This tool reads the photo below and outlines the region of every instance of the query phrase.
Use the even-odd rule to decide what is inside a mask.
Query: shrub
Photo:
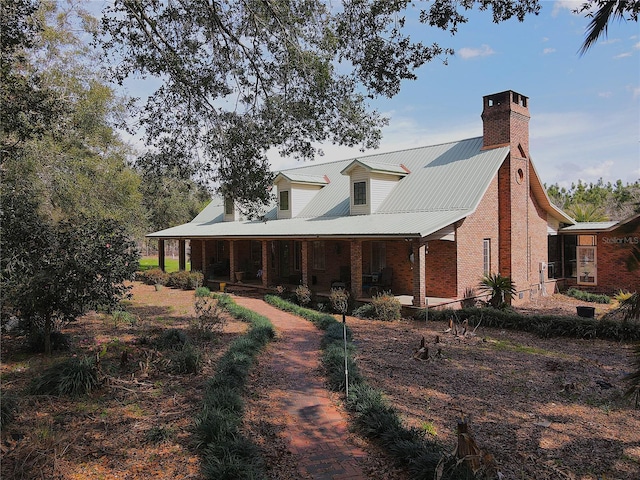
[[[169,274],[158,268],[153,268],[146,271],[137,273],[137,277],[144,283],[150,285],[167,285],[169,278]]]
[[[295,294],[298,304],[304,307],[308,305],[311,301],[312,295],[311,291],[307,285],[300,285],[295,289]]]
[[[567,296],[570,296],[579,300],[592,303],[607,304],[611,303],[611,299],[609,296],[601,294],[595,294],[588,292],[582,291],[575,288],[570,288],[565,292]]]
[[[159,444],[171,439],[172,439],[175,433],[173,429],[163,426],[154,426],[145,433],[145,440],[150,443]]]
[[[348,310],[349,304],[349,293],[344,289],[331,289],[329,298],[332,310],[337,313],[346,314]]]
[[[200,286],[202,287],[197,287],[195,290],[195,297],[206,297],[210,296],[211,292],[209,288],[205,286]]]
[[[536,334],[542,338],[559,337],[586,338],[599,338],[619,341],[640,340],[640,324],[633,322],[622,322],[604,318],[599,320],[574,316],[542,315],[523,315],[510,311],[506,311],[490,308],[468,308],[457,310],[429,310],[429,319],[435,321],[448,321],[452,318],[457,318],[459,322],[467,319],[471,328],[481,323],[483,326],[490,327],[524,331]],[[418,320],[425,320],[425,312],[421,311],[414,318]]]
[[[216,333],[221,333],[227,321],[226,316],[224,316],[218,299],[207,296],[197,296],[194,307],[196,316],[195,327],[199,334],[205,336]]]
[[[489,298],[488,305],[494,308],[498,308],[502,309],[509,305],[515,295],[516,291],[515,285],[510,277],[504,277],[499,274],[487,274],[482,277],[479,287],[481,292],[489,294]]]
[[[99,387],[101,383],[98,368],[95,361],[92,357],[86,357],[82,358],[72,358],[62,362],[49,368],[33,381],[29,389],[32,394],[39,395],[67,395],[76,397],[89,393]]]
[[[188,338],[185,332],[179,329],[172,328],[174,329],[165,330],[159,337],[156,341],[156,344],[159,349],[181,349],[188,342]]]
[[[176,349],[172,350],[168,357],[169,361],[169,370],[174,373],[183,374],[197,374],[201,369],[202,359],[202,355],[200,351],[190,343],[184,343],[181,349]]]
[[[373,297],[371,303],[374,310],[374,318],[385,321],[392,321],[401,319],[402,310],[402,306],[399,300],[394,297],[390,292],[383,292]]]
[[[367,319],[373,318],[375,315],[375,309],[371,303],[366,303],[356,309],[352,313],[352,315],[358,318]]]
[[[121,310],[117,310],[111,313],[111,321],[112,319],[114,329],[117,329],[121,323],[126,323],[131,326],[135,326],[137,322],[136,316],[127,311]]]

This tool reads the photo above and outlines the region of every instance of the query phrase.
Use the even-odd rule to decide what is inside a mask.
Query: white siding
[[[393,176],[373,173],[369,182],[370,188],[370,205],[371,213],[375,213],[380,205],[387,197],[393,188],[397,185],[399,178]]]
[[[297,217],[318,192],[322,187],[315,185],[293,184],[291,189],[290,198],[290,214],[292,218]]]

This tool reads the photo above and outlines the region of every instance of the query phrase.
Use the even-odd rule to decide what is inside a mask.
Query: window
[[[578,246],[595,246],[596,244],[596,239],[595,235],[578,235]]]
[[[232,198],[226,196],[224,205],[225,211],[225,215],[233,215],[234,213],[234,203]]]
[[[354,182],[353,186],[354,190],[353,195],[353,199],[354,205],[366,205],[367,201],[366,186],[366,181],[360,182]]]
[[[312,246],[313,252],[313,260],[312,265],[313,269],[318,270],[325,270],[325,241],[314,241]]]
[[[371,272],[381,272],[386,266],[386,242],[372,242],[371,247]]]
[[[288,211],[289,209],[289,191],[281,191],[280,193],[280,197],[279,208],[281,211]]]
[[[483,271],[485,275],[491,274],[491,239],[483,239]]]

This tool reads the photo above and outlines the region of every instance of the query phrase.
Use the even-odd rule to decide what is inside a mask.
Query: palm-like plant
[[[502,308],[511,302],[516,293],[516,289],[515,284],[510,277],[506,277],[499,274],[485,274],[482,278],[479,287],[480,292],[489,294],[489,299],[488,304],[495,308]]]

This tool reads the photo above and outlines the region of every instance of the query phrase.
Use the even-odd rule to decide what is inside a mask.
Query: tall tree
[[[111,306],[127,292],[123,281],[131,279],[137,263],[137,253],[130,240],[131,230],[124,226],[141,211],[138,188],[139,179],[125,161],[126,147],[114,132],[112,115],[118,112],[118,101],[81,55],[86,51],[76,33],[76,26],[68,21],[73,10],[60,10],[55,2],[33,3],[27,0],[10,1],[2,0],[2,97],[2,164],[0,170],[0,302],[3,320],[9,313],[22,318],[28,326],[44,329],[46,350],[50,351],[50,334],[56,323],[68,321],[95,305]],[[78,9],[82,22],[89,22],[91,18]]]
[[[148,100],[141,118],[149,144],[192,152],[218,181],[223,194],[232,197],[243,207],[250,210],[255,201],[266,203],[272,178],[265,152],[274,146],[283,154],[312,159],[319,152],[317,142],[329,142],[369,148],[379,145],[381,127],[388,121],[367,104],[368,98],[379,95],[392,96],[398,92],[402,81],[415,78],[415,69],[427,62],[453,52],[437,44],[427,45],[413,41],[403,28],[407,9],[414,1],[350,0],[338,4],[317,0],[236,0],[224,2],[209,0],[116,0],[105,11],[103,19],[103,44],[112,53],[113,75],[120,82],[133,75],[149,75],[162,79],[163,84]],[[495,22],[539,12],[538,0],[496,1],[484,0],[446,0],[426,3],[418,18],[425,24],[455,33],[467,19],[463,13],[476,6],[491,11]]]

